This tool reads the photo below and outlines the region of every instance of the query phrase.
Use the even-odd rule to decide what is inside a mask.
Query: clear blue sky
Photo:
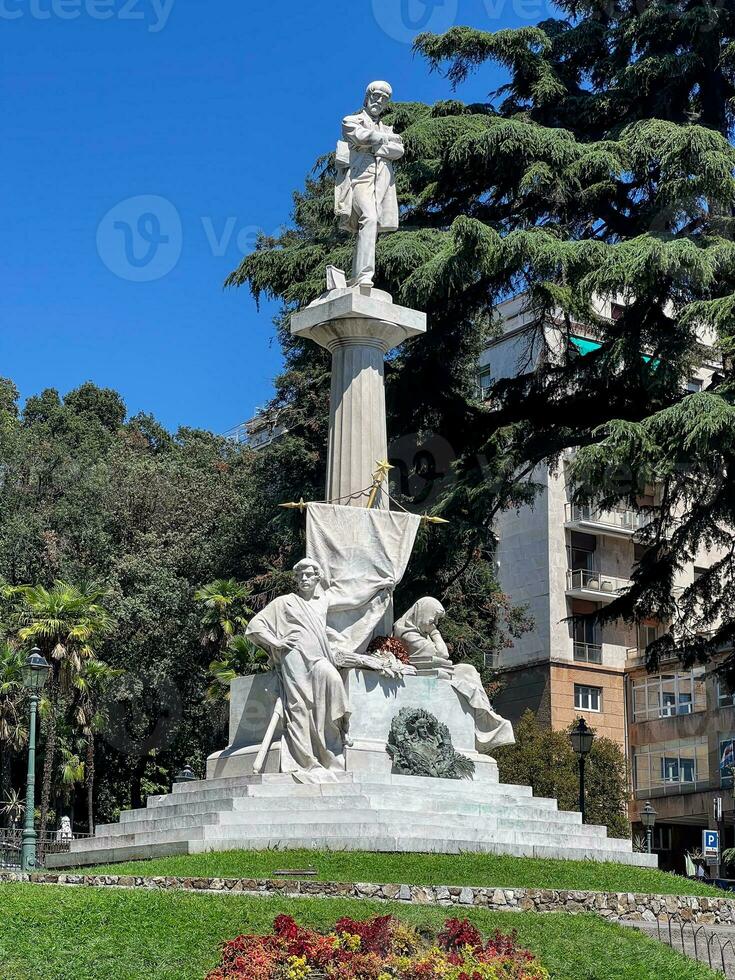
[[[268,399],[280,361],[267,304],[259,312],[245,290],[222,292],[222,282],[260,228],[272,233],[290,218],[291,197],[318,155],[333,148],[342,116],[360,104],[365,84],[376,77],[392,80],[398,99],[431,101],[451,95],[447,83],[412,55],[408,40],[425,18],[436,31],[461,22],[491,29],[536,21],[548,12],[541,0],[347,0],[217,0],[208,4],[186,0],[0,0],[0,29],[2,33],[3,173],[0,194],[4,253],[0,269],[0,375],[13,378],[24,397],[50,386],[65,392],[88,379],[121,391],[131,413],[151,411],[170,429],[183,424],[224,431],[243,420]],[[460,90],[464,99],[482,98],[495,80],[487,70]]]

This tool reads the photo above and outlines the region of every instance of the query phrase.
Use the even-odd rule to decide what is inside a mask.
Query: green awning
[[[585,355],[597,350],[603,345],[599,342],[580,337],[572,336],[570,338],[571,344],[578,350],[580,354]]]
[[[603,345],[599,342],[578,336],[570,336],[570,344],[583,356],[599,349]],[[643,361],[648,364],[652,360],[650,355],[643,355]],[[654,369],[658,368],[660,362],[657,358],[653,363]]]

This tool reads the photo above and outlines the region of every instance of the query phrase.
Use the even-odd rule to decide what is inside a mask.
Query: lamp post
[[[582,817],[582,823],[585,823],[585,765],[586,757],[591,750],[595,735],[594,731],[588,726],[584,719],[580,717],[568,733],[574,751],[578,758],[579,764],[579,806]]]
[[[647,853],[652,855],[652,840],[653,830],[656,820],[657,814],[650,801],[647,800],[640,814],[641,821],[646,831]]]
[[[22,682],[29,694],[30,711],[29,728],[28,768],[26,798],[25,823],[22,837],[21,864],[22,871],[29,872],[36,866],[36,835],[34,823],[35,811],[35,750],[37,709],[41,691],[46,683],[51,668],[38,648],[33,648],[22,669]]]
[[[197,781],[197,777],[190,765],[185,765],[183,769],[175,776],[174,783],[183,783]]]

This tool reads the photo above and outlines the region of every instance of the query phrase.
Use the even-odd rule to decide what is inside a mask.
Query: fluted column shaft
[[[340,322],[340,335],[329,342],[332,359],[329,438],[328,445],[326,499],[348,505],[364,507],[367,499],[363,496],[351,497],[370,487],[377,462],[387,459],[387,440],[384,374],[385,343],[383,339],[367,333],[368,322],[355,319]],[[380,493],[375,506],[388,507],[388,496]]]
[[[366,507],[368,496],[355,496],[371,487],[378,463],[387,459],[387,442],[384,382],[384,358],[388,352],[409,338],[426,332],[426,315],[394,304],[388,293],[365,286],[350,288],[332,288],[316,301],[291,316],[291,331],[294,336],[309,339],[331,352],[332,366],[326,499],[335,503]],[[374,506],[388,508],[389,501],[387,493],[379,493]]]

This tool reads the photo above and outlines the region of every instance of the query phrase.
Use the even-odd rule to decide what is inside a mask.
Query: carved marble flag
[[[310,502],[307,511],[307,556],[320,564],[325,576],[324,586],[329,590],[329,614],[327,623],[333,647],[343,652],[363,653],[374,632],[391,607],[393,591],[402,579],[412,552],[420,521],[420,516],[405,513]]]

